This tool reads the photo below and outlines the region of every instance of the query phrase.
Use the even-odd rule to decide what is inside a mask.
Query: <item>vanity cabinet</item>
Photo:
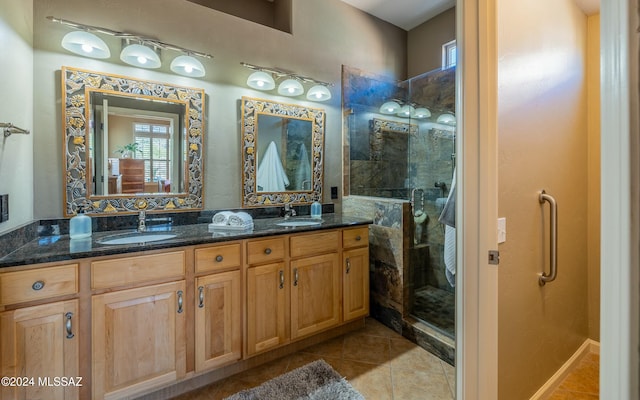
[[[247,248],[248,265],[246,269],[247,293],[246,310],[247,320],[246,327],[247,357],[314,334],[339,325],[342,321],[368,315],[368,227],[356,230],[346,229],[293,234],[275,238],[248,241]],[[343,301],[348,303],[348,311],[344,310]]]
[[[161,385],[175,382],[186,375],[186,283],[184,279],[185,265],[185,251],[174,251],[166,253],[95,261],[91,263],[93,289],[98,290],[110,285],[111,292],[92,295],[92,386],[94,399],[115,399],[131,396]],[[146,284],[153,281],[177,279],[164,283]],[[126,287],[136,287],[119,290],[118,285]]]
[[[77,377],[79,373],[79,340],[77,335],[78,317],[78,299],[58,300],[62,297],[74,296],[78,293],[77,264],[66,265],[11,272],[0,274],[0,308],[14,308],[0,313],[0,371],[2,376],[28,380],[26,385],[0,385],[0,399],[79,399],[79,386],[53,386],[55,377]],[[34,306],[34,302],[42,303]]]
[[[200,372],[222,366],[241,359],[242,355],[242,307],[241,284],[241,243],[203,247],[195,250],[195,273],[209,273],[195,278],[196,305],[195,310],[195,371]]]
[[[353,228],[343,230],[343,245],[344,249],[342,257],[343,265],[343,320],[346,322],[369,314],[369,261],[368,232],[368,228]]]

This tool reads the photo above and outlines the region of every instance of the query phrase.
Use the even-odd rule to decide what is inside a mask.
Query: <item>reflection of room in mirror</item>
[[[258,144],[257,159],[258,169],[256,178],[257,192],[306,191],[311,190],[312,174],[311,164],[312,135],[312,122],[308,120],[260,114],[258,118]]]
[[[174,181],[173,190],[182,190],[183,163],[175,160],[181,160],[184,146],[179,134],[184,120],[184,105],[155,101],[145,101],[130,97],[118,96],[94,90],[91,94],[92,128],[90,137],[93,172],[93,194],[98,195],[111,195],[145,193],[171,193]]]

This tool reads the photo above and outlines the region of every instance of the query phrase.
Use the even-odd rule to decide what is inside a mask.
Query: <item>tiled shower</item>
[[[394,81],[353,68],[343,67],[343,79],[345,182],[343,204],[343,212],[373,219],[374,223],[370,230],[371,252],[371,312],[374,317],[451,363],[454,359],[455,313],[455,265],[450,264],[455,261],[455,233],[438,219],[445,206],[454,206],[448,197],[452,188],[455,160],[456,126],[437,122],[438,116],[445,113],[455,113],[455,69],[433,71],[401,82]],[[387,101],[430,110],[430,118],[411,118],[386,113],[380,106]],[[449,250],[445,255],[445,244]]]

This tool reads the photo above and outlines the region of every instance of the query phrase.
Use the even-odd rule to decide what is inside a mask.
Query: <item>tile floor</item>
[[[366,399],[379,400],[453,400],[455,388],[455,369],[423,349],[373,319],[367,318],[365,328],[314,346],[288,356],[230,377],[218,382],[175,398],[174,400],[205,400],[222,399],[241,390],[255,386],[284,373],[318,359],[322,358],[349,381]]]
[[[561,383],[547,400],[595,400],[599,399],[599,354],[594,353],[590,353],[580,361],[578,365]]]

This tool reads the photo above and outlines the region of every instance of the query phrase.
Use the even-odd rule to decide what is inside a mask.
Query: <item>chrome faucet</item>
[[[284,210],[283,215],[284,213],[284,219],[287,219],[291,217],[296,216],[296,212],[292,205],[288,203],[287,202],[284,206]]]
[[[146,212],[144,211],[140,211],[138,215],[138,226],[137,231],[140,232],[145,232],[146,230]]]

